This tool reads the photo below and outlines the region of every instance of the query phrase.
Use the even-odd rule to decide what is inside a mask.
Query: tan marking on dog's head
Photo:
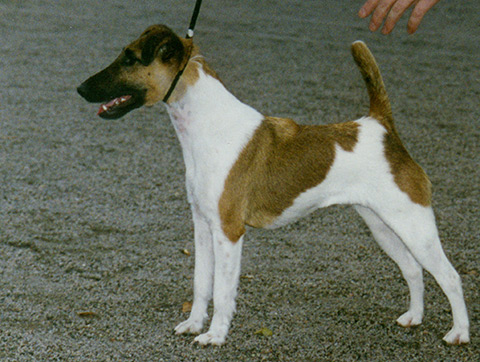
[[[245,232],[245,225],[260,227],[268,226],[290,206],[301,193],[319,184],[324,180],[334,161],[336,144],[348,151],[352,151],[358,140],[358,124],[354,122],[322,126],[309,126],[299,125],[289,119],[273,118],[269,117],[264,120],[242,151],[229,173],[219,203],[219,210],[224,232],[232,242],[236,242]]]
[[[201,67],[205,73],[217,78],[216,74],[207,64],[204,59],[199,53],[198,47],[194,45],[192,39],[187,39],[179,37],[168,28],[162,25],[153,25],[146,29],[138,39],[126,48],[134,51],[140,58],[142,64],[146,67],[134,77],[148,88],[145,105],[151,105],[163,99],[178,71],[188,63],[168,103],[177,101],[185,92],[187,88],[195,83],[198,79],[198,69]]]
[[[411,157],[395,131],[390,131],[385,134],[384,139],[385,154],[386,158],[389,163],[391,172],[398,187],[409,196],[412,202],[416,203],[423,206],[427,206],[431,205],[431,184],[425,172]]]
[[[122,52],[112,64],[102,71],[91,77],[78,88],[80,94],[90,102],[106,102],[104,111],[100,110],[99,115],[105,118],[118,118],[135,108],[145,105],[149,106],[163,99],[178,71],[188,62],[183,74],[169,101],[173,102],[181,98],[187,88],[196,82],[198,78],[198,71],[201,66],[206,73],[216,77],[215,73],[211,70],[199,54],[198,48],[192,44],[192,40],[179,37],[167,27],[162,25],[154,25],[146,29],[140,37],[124,48]],[[118,98],[121,102],[111,102]]]
[[[123,72],[119,75],[125,82],[137,85],[146,89],[145,100],[145,105],[150,106],[163,99],[178,71],[189,61],[189,57],[193,52],[194,46],[191,39],[187,40],[179,37],[168,28],[162,25],[155,25],[146,29],[139,38],[126,47],[120,57],[128,57],[129,53],[134,55],[137,60],[135,68],[123,67]],[[194,67],[187,67],[182,78],[183,83],[187,80],[193,82],[196,80]]]

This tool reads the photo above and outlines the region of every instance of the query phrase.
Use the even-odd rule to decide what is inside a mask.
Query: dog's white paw
[[[222,333],[218,333],[209,331],[209,332],[200,335],[195,338],[194,342],[200,343],[198,344],[202,346],[209,345],[214,345],[219,346],[224,344],[226,339],[226,335]]]
[[[467,343],[471,342],[470,341],[469,333],[468,328],[457,328],[453,327],[450,331],[443,339],[447,344],[456,345]]]
[[[177,335],[182,334],[188,333],[193,334],[199,334],[203,326],[203,322],[201,319],[197,319],[189,318],[175,327],[175,332]]]
[[[398,318],[396,322],[401,326],[404,327],[412,327],[421,324],[423,316],[421,313],[417,313],[410,311],[408,311],[402,315]]]

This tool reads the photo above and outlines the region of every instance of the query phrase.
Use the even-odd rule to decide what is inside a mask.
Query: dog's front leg
[[[239,279],[240,272],[241,254],[243,240],[243,236],[236,242],[232,242],[220,231],[214,233],[214,238],[213,242],[215,259],[214,290],[213,294],[214,304],[214,313],[210,327],[207,333],[202,334],[196,337],[195,341],[202,345],[212,344],[213,345],[220,345],[224,343],[228,332],[231,320],[235,311],[235,300]]]
[[[191,312],[189,318],[178,325],[175,329],[176,334],[190,333],[195,334],[199,334],[207,317],[207,312],[208,304],[212,296],[214,264],[214,252],[213,248],[212,235],[209,224],[195,211],[195,207],[192,208],[194,225],[195,251],[194,289],[194,298]]]

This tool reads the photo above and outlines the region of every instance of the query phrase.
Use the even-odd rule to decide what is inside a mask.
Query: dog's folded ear
[[[151,32],[146,36],[147,38],[142,48],[141,59],[142,64],[146,66],[152,63],[153,60],[158,57],[164,63],[174,60],[181,62],[185,53],[184,47],[180,39],[171,31],[163,31],[159,32]]]

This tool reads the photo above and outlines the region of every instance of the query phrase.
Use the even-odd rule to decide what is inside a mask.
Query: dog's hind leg
[[[210,327],[207,332],[196,337],[195,341],[202,345],[212,344],[213,345],[222,345],[225,341],[235,309],[235,300],[240,275],[241,253],[243,241],[243,235],[238,241],[234,242],[230,241],[226,235],[221,231],[213,232],[213,244],[215,259],[214,282],[213,298],[214,306],[214,313]]]
[[[397,202],[383,203],[383,207],[374,210],[377,214],[393,231],[403,242],[420,265],[433,276],[449,300],[453,316],[453,327],[443,340],[450,344],[469,343],[469,323],[467,310],[464,300],[460,277],[445,255],[439,239],[432,208],[421,206],[410,202],[404,203],[398,198]]]
[[[195,334],[200,333],[207,315],[208,304],[212,297],[214,265],[214,256],[212,236],[209,224],[193,209],[195,247],[194,291],[194,298],[191,312],[189,318],[185,321],[179,324],[175,329],[176,334],[190,333]]]
[[[354,207],[362,217],[371,231],[375,239],[379,245],[398,265],[407,283],[410,293],[410,303],[409,310],[397,319],[397,323],[405,327],[409,327],[417,325],[422,322],[424,306],[423,301],[424,284],[423,283],[423,269],[398,237],[371,209],[357,205]]]

